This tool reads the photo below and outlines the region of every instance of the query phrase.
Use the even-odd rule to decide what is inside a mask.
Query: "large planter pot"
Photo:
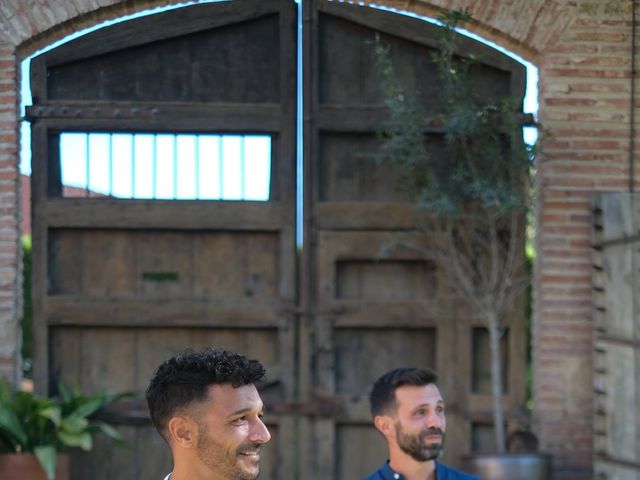
[[[462,457],[462,470],[477,475],[483,480],[551,480],[551,459],[550,455],[534,453],[507,453],[503,454],[473,454]]]
[[[46,474],[40,465],[35,455],[26,453],[24,454],[0,454],[0,479],[5,480],[47,480]],[[58,457],[55,480],[69,480],[69,458],[67,454],[60,454]]]

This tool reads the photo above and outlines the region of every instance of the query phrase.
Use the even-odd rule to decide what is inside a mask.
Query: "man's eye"
[[[234,425],[241,425],[245,423],[246,423],[246,417],[244,416],[237,418],[231,422]]]

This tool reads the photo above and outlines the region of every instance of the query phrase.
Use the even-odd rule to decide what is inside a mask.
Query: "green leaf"
[[[61,422],[61,417],[62,413],[60,407],[53,405],[40,410],[39,415],[50,420],[55,426],[59,426]]]
[[[27,435],[16,413],[6,405],[0,404],[0,428],[4,431],[11,437],[16,440],[17,443],[23,446],[28,442]]]
[[[56,435],[59,440],[67,447],[78,447],[86,451],[91,450],[93,444],[91,435],[89,432],[77,433],[71,433],[63,431],[59,431]]]
[[[48,480],[54,480],[57,461],[57,453],[54,447],[50,445],[44,446],[36,446],[34,449],[34,453],[45,472]]]
[[[72,396],[70,391],[66,385],[62,382],[58,382],[58,390],[61,398],[63,402],[69,402],[72,400]]]
[[[105,402],[105,398],[103,394],[99,394],[99,396],[90,399],[76,408],[71,414],[70,416],[86,418],[97,411],[103,406]]]
[[[1,379],[0,380],[0,403],[6,403],[10,402],[11,396],[11,391],[9,387],[5,381]]]
[[[75,434],[79,434],[85,432],[89,424],[88,420],[86,418],[77,416],[74,414],[70,415],[70,416],[63,418],[60,424],[61,430],[67,433]]]
[[[92,422],[91,427],[95,428],[104,434],[109,438],[115,442],[119,446],[125,446],[126,444],[120,432],[112,426],[104,422],[100,421]]]

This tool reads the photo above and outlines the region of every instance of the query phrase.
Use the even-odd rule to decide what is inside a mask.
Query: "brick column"
[[[550,134],[544,146],[538,172],[539,178],[537,213],[537,252],[534,348],[534,410],[542,449],[555,455],[557,479],[591,479],[593,418],[591,253],[590,246],[591,222],[589,200],[592,191],[626,191],[629,183],[629,135],[631,32],[631,2],[614,0],[610,1],[578,1],[575,20],[543,54],[540,72],[540,121]]]
[[[13,47],[0,43],[0,376],[16,380],[20,369],[18,367],[20,338],[19,319],[22,315],[21,256],[20,240],[18,230],[19,206],[18,143],[18,123],[17,108],[18,100],[15,57]]]

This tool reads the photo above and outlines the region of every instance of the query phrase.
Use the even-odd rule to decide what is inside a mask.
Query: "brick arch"
[[[371,4],[434,18],[447,9],[468,7],[474,19],[469,30],[532,61],[554,43],[575,17],[576,9],[559,0],[515,0],[506,4],[493,0],[466,1],[444,0],[381,0],[373,2],[365,0],[363,4]],[[68,2],[58,1],[42,2],[28,9],[20,2],[0,9],[0,41],[15,47],[25,56],[72,33],[127,15],[163,6],[184,3],[179,0],[145,0],[133,3],[126,1],[102,0],[96,9],[90,1]]]
[[[589,194],[595,190],[624,190],[628,188],[629,70],[631,1],[625,0],[379,0],[374,3],[434,18],[443,9],[469,6],[476,20],[468,29],[536,63],[541,68],[540,119],[552,135],[538,170],[540,190],[538,209],[538,254],[535,283],[536,311],[534,343],[535,379],[534,391],[536,423],[542,449],[554,454],[556,480],[592,478],[592,433],[591,378],[579,366],[592,363],[592,341],[589,218]],[[18,61],[42,47],[73,32],[137,11],[180,2],[161,0],[118,1],[108,0],[34,0],[27,10],[19,6],[27,3],[14,0],[0,5],[0,194],[2,199],[0,213],[0,375],[11,377],[17,370],[17,323],[21,306],[21,275],[19,263],[18,108]],[[636,187],[640,187],[640,161],[637,165]]]

